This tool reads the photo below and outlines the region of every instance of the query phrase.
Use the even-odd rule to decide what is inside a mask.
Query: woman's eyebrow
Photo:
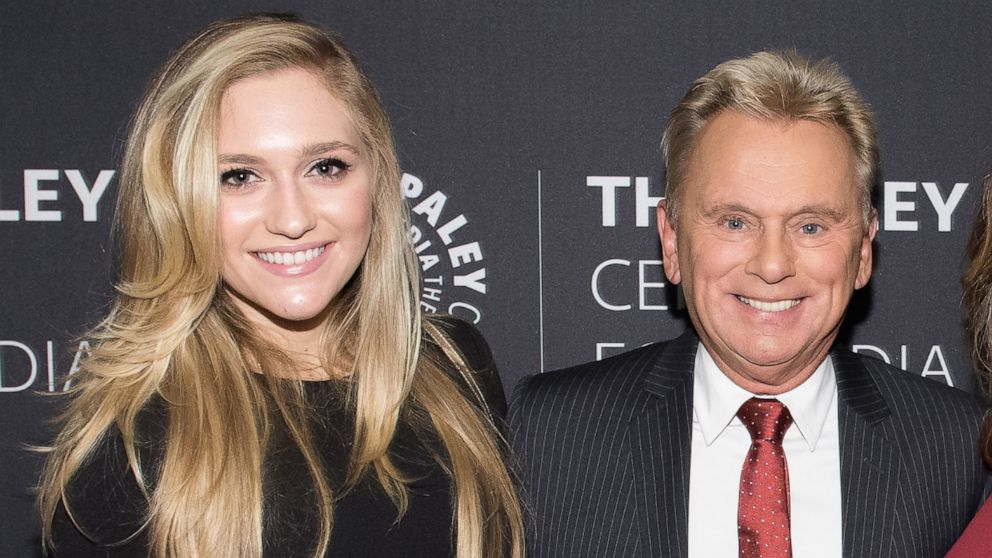
[[[257,165],[261,160],[260,158],[246,154],[221,154],[218,159],[219,164],[230,164],[253,165]]]
[[[349,143],[341,141],[332,141],[330,142],[320,142],[304,146],[300,151],[300,158],[307,158],[319,155],[331,151],[342,149],[350,151],[357,155],[360,153],[358,148]]]

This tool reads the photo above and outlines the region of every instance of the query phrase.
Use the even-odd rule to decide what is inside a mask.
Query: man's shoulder
[[[872,357],[847,352],[842,358],[854,358],[863,365],[892,411],[898,414],[909,414],[913,416],[924,416],[931,420],[940,418],[933,412],[942,409],[954,409],[956,414],[963,413],[980,419],[984,413],[984,405],[976,395],[935,380],[911,373]]]
[[[511,414],[516,410],[540,408],[567,407],[573,410],[578,407],[588,408],[608,406],[613,407],[627,407],[644,392],[646,385],[660,375],[684,375],[691,378],[692,360],[697,343],[694,337],[684,335],[678,338],[650,344],[609,358],[525,377],[516,387],[511,404]],[[672,364],[673,360],[689,362],[688,367]]]

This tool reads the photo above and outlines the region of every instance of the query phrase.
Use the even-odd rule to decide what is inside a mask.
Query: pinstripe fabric
[[[509,424],[528,514],[528,546],[531,557],[686,557],[693,362],[698,341],[691,331],[676,339],[648,346],[610,359],[523,379],[511,401]],[[844,545],[844,557],[942,557],[977,509],[986,479],[975,448],[982,410],[970,395],[851,353],[832,353],[838,384]]]
[[[525,501],[530,515],[529,548],[531,557],[567,557],[686,556],[689,455],[688,441],[691,431],[692,366],[698,341],[690,334],[668,344],[655,344],[607,360],[526,378],[517,389],[509,417],[512,441],[519,461]]]
[[[841,477],[843,494],[844,554],[850,557],[920,557],[943,556],[963,530],[981,503],[986,475],[978,457],[977,441],[983,410],[968,394],[889,366],[877,360],[859,357],[849,352],[835,351],[832,355],[837,376],[841,441]]]

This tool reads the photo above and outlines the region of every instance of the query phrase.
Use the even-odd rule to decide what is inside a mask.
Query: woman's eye
[[[257,176],[253,171],[246,169],[240,168],[226,171],[221,174],[221,184],[227,186],[241,186],[257,181]]]
[[[347,171],[351,166],[337,158],[329,158],[318,161],[312,168],[312,172],[324,177],[335,177]]]

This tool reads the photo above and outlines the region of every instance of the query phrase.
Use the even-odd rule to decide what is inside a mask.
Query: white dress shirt
[[[736,416],[739,407],[748,399],[755,396],[732,382],[718,367],[700,342],[694,365],[693,424],[692,434],[688,521],[688,558],[717,558],[738,556],[737,516],[740,477],[743,463],[751,444],[751,435]],[[803,384],[774,398],[785,404],[794,419],[783,440],[789,476],[793,557],[798,558],[841,557],[842,544],[839,434],[835,372],[829,356]]]

